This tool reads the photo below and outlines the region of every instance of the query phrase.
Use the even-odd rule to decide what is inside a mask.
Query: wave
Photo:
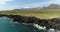
[[[34,24],[35,27],[39,29],[42,29],[47,31],[50,32],[60,32],[59,30],[54,29],[50,28],[49,30],[46,30],[46,28],[45,26],[43,27],[37,24]]]

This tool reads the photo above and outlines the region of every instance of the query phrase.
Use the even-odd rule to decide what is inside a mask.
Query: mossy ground
[[[33,11],[20,11],[14,10],[12,11],[1,11],[0,14],[8,14],[17,15],[28,16],[32,16],[37,17],[43,19],[55,18],[58,17],[59,19],[60,15],[60,11],[45,11],[47,10],[43,11],[37,11],[39,10]]]

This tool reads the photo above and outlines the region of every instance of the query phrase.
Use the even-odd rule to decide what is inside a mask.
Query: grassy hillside
[[[16,15],[28,16],[32,16],[44,19],[52,18],[56,17],[60,17],[60,11],[20,11],[14,10],[12,11],[1,11],[0,14],[9,14],[7,15],[11,14]]]

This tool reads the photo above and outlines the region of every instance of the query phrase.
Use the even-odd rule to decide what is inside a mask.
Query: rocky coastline
[[[39,25],[43,27],[45,26],[48,31],[51,27],[52,28],[55,29],[60,30],[60,18],[56,18],[48,19],[42,19],[35,17],[28,16],[30,17],[25,16],[15,15],[10,15],[0,14],[0,18],[1,17],[13,18],[13,22],[26,23],[38,24]]]

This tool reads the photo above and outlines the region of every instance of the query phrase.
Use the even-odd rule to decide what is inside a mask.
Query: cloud
[[[0,5],[0,11],[3,10],[1,11],[8,10],[19,9],[21,8],[17,5],[9,5],[11,6]]]
[[[31,8],[40,7],[40,4],[36,3],[32,4],[26,4],[21,7],[23,8]]]
[[[52,0],[45,2],[41,2],[40,4],[48,5],[53,4],[60,4],[60,0]]]
[[[23,7],[26,8],[32,8],[30,7]]]
[[[0,0],[0,4],[6,4],[8,2],[14,1],[12,0]]]
[[[60,4],[60,0],[52,0],[51,3],[58,4]]]
[[[43,1],[38,3],[28,4],[24,5],[23,9],[24,8],[30,8],[41,7],[47,6],[51,4],[60,4],[60,0],[51,0],[47,1],[43,2]]]

